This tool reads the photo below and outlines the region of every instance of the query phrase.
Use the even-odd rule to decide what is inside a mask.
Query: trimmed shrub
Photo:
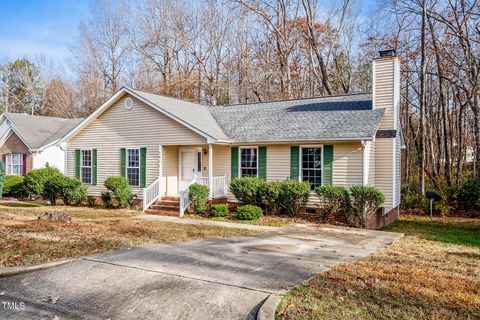
[[[62,175],[58,169],[51,167],[47,167],[40,169],[36,169],[31,171],[25,175],[24,181],[25,191],[30,195],[40,195],[44,194],[44,189],[45,183],[54,177],[60,175]]]
[[[243,177],[241,178],[237,178],[232,180],[230,186],[230,190],[237,200],[243,204],[247,204],[261,206],[262,204],[262,198],[260,194],[260,189],[262,185],[267,184],[264,180],[254,177]]]
[[[6,196],[17,197],[21,197],[25,195],[24,181],[24,177],[22,176],[6,176],[4,182],[5,180],[4,184],[3,195]]]
[[[266,214],[278,214],[280,211],[279,200],[282,182],[263,182],[259,187],[259,194],[265,207]]]
[[[107,191],[105,191],[101,193],[101,199],[105,208],[111,208],[112,206],[112,196],[111,192]]]
[[[124,177],[115,176],[111,176],[105,180],[104,185],[109,191],[111,191],[113,196],[117,202],[120,208],[127,208],[129,205],[128,200],[130,195],[132,191],[128,184],[128,180]]]
[[[293,180],[288,180],[280,183],[280,189],[278,197],[278,205],[281,211],[290,216],[294,216],[300,213],[300,212],[306,205],[310,192],[310,182],[301,182]]]
[[[369,216],[377,211],[385,201],[385,197],[376,187],[368,186],[352,186],[350,189],[350,193],[352,205],[352,210],[345,212],[347,221],[350,226],[357,227],[364,227],[367,220]]]
[[[229,207],[228,204],[213,204],[212,206],[211,204],[209,211],[209,215],[212,217],[223,217],[227,216],[229,211]]]
[[[76,205],[81,205],[85,199],[86,199],[88,194],[88,190],[87,186],[82,183],[77,179],[68,178],[71,180],[71,189],[67,189],[65,194],[64,201],[64,202],[69,204],[72,203]]]
[[[253,205],[244,205],[237,208],[236,217],[240,220],[255,220],[259,218],[263,215],[263,212],[261,208],[257,206]]]
[[[340,213],[347,212],[351,209],[351,205],[350,196],[348,191],[346,187],[340,186],[334,186],[331,185],[327,186],[323,186],[317,187],[315,191],[317,195],[322,203],[322,207],[321,214],[320,218],[322,222],[326,222],[329,218],[336,215]]]
[[[96,198],[93,196],[87,195],[87,202],[89,207],[91,207],[95,206],[95,202]]]
[[[81,203],[86,196],[87,192],[86,188],[79,180],[65,176],[61,174],[57,174],[50,178],[44,185],[44,191],[42,195],[44,198],[48,198],[50,200],[52,205],[56,205],[56,200],[59,198],[63,199],[64,203],[69,204],[73,202],[77,204]]]
[[[190,207],[194,213],[199,214],[200,214],[204,213],[207,208],[207,200],[209,195],[209,191],[208,187],[205,186],[200,184],[195,183],[191,185],[190,184],[188,195],[190,202]]]

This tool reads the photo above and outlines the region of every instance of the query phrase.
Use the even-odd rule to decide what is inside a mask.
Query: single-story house
[[[228,184],[234,177],[255,176],[271,181],[297,179],[311,182],[313,188],[320,185],[372,185],[380,189],[386,198],[383,214],[379,219],[386,223],[397,219],[400,200],[400,156],[401,142],[399,109],[400,87],[400,61],[393,51],[385,51],[372,62],[372,93],[367,93],[220,106],[208,106],[123,87],[97,110],[61,139],[61,146],[67,150],[66,174],[80,178],[87,185],[92,195],[101,195],[106,177],[124,175],[138,196],[144,198],[144,210],[153,205],[159,210],[158,200],[167,197],[164,208],[168,209],[168,202],[180,201],[180,212],[184,209],[185,191],[193,181],[209,186],[212,198],[228,196]]]
[[[67,119],[51,117],[29,115],[21,113],[13,113],[5,112],[0,117],[0,153],[5,165],[7,175],[24,175],[34,169],[42,168],[48,165],[58,168],[62,172],[64,172],[65,156],[65,151],[55,144],[63,137],[84,119]]]

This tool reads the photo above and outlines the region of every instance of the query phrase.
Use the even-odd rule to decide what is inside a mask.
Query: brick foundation
[[[392,223],[396,221],[399,217],[399,207],[397,207],[384,214],[383,215],[381,211],[379,211],[375,214],[370,216],[370,219],[366,222],[366,226],[364,226],[368,229],[379,229]]]

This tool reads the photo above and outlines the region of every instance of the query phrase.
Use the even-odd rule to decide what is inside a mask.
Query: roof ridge
[[[133,88],[128,86],[125,86],[125,88],[135,91],[136,91],[148,94],[156,95],[162,97],[168,98],[179,101],[184,102],[190,103],[204,107],[208,107],[210,106],[206,105],[196,102],[189,100],[179,98],[162,94],[154,93],[138,89]]]
[[[209,108],[224,107],[247,105],[262,104],[280,102],[294,101],[309,100],[318,99],[329,98],[342,97],[360,95],[365,95],[372,94],[372,92],[360,92],[358,93],[339,94],[337,95],[319,96],[315,96],[302,98],[298,98],[280,99],[265,101],[256,102],[238,103],[222,105],[208,106]]]

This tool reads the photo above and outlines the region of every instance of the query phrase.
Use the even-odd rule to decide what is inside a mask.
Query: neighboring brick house
[[[0,117],[0,154],[5,164],[7,175],[24,175],[31,170],[45,167],[47,163],[51,166],[58,168],[62,173],[65,169],[65,152],[59,147],[55,145],[56,142],[78,124],[83,119],[68,119],[48,117],[14,113],[3,113]]]

